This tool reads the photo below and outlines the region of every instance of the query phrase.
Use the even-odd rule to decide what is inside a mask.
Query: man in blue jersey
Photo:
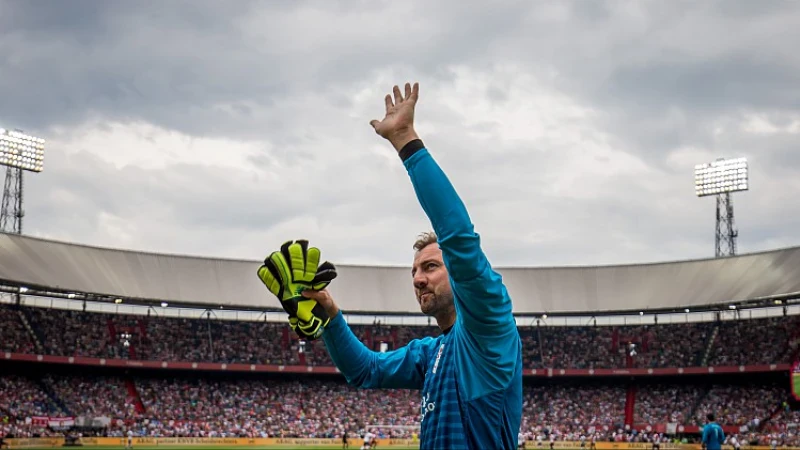
[[[407,346],[385,353],[371,351],[355,337],[328,291],[304,292],[304,296],[318,300],[332,319],[325,329],[323,339],[333,361],[350,384],[363,388],[421,389],[420,449],[516,449],[522,414],[522,370],[521,341],[512,312],[512,302],[500,275],[493,270],[481,248],[479,235],[475,232],[466,208],[448,179],[414,130],[414,113],[419,94],[419,86],[406,83],[404,96],[396,85],[392,94],[385,97],[386,115],[382,121],[372,120],[371,124],[376,132],[391,143],[406,168],[417,197],[433,228],[433,232],[422,235],[413,246],[415,252],[411,273],[418,303],[422,312],[435,318],[443,333],[439,336],[412,340]]]
[[[709,413],[706,418],[708,423],[703,427],[702,436],[702,447],[706,450],[720,450],[725,439],[724,431],[722,429],[715,421],[715,417],[713,413]]]

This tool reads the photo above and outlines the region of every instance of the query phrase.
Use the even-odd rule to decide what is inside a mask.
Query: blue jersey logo
[[[426,415],[431,412],[435,411],[435,402],[430,402],[430,393],[423,397],[420,404],[421,408],[421,422],[424,421]]]

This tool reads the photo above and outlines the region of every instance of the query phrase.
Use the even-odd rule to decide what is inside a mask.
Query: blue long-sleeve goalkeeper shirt
[[[710,422],[704,426],[702,432],[702,442],[705,446],[707,450],[720,450],[725,438],[724,430],[715,422]]]
[[[350,384],[363,388],[421,389],[420,411],[421,415],[420,449],[516,449],[522,413],[522,370],[521,341],[512,312],[512,303],[500,275],[493,270],[481,248],[479,235],[474,232],[467,210],[448,179],[419,139],[405,146],[400,153],[422,207],[428,216],[437,235],[451,283],[457,315],[456,322],[450,330],[436,338],[428,337],[411,341],[407,346],[384,353],[371,351],[357,339],[347,325],[341,313],[334,317],[324,331],[323,339],[334,363]]]

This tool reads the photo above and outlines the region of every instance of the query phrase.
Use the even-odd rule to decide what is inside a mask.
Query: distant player
[[[537,434],[537,447],[542,447],[543,445],[543,440],[544,438],[542,433],[541,432]]]
[[[596,447],[597,433],[593,433],[591,436],[590,441],[590,450],[596,450]]]
[[[363,440],[364,438],[363,444],[361,448],[361,450],[368,450],[374,447],[374,441],[376,437],[377,436],[370,431],[367,431],[364,435]]]
[[[713,413],[709,413],[706,418],[708,423],[703,427],[702,436],[702,447],[706,450],[721,450],[721,446],[725,439],[725,435],[722,429],[715,421],[715,417]]]
[[[129,430],[127,433],[127,443],[125,448],[128,449],[132,449],[133,447],[132,443],[133,439],[133,434],[132,430]]]
[[[586,436],[582,433],[581,432],[579,439],[580,443],[580,447],[581,449],[585,448],[586,444]]]
[[[552,450],[554,449],[555,437],[555,432],[553,431],[551,431],[549,437],[549,445],[550,450]]]
[[[729,443],[734,449],[735,450],[740,450],[741,446],[741,445],[738,439],[735,435],[731,435],[729,439]]]
[[[661,439],[659,433],[653,433],[652,438],[652,449],[655,450],[660,450],[660,441]]]
[[[525,443],[525,437],[521,431],[518,434],[518,441],[517,448],[520,449],[524,449],[526,448]]]
[[[342,441],[343,449],[348,448],[349,448],[348,438],[348,434],[347,430],[345,430],[342,435]]]
[[[373,450],[377,448],[379,443],[378,438],[377,430],[373,429],[373,437],[371,441],[370,442],[370,446],[371,450]]]

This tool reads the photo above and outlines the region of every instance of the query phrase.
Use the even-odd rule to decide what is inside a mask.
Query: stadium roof
[[[725,258],[642,264],[585,267],[499,268],[514,302],[514,312],[520,314],[651,312],[703,308],[753,300],[767,301],[800,297],[800,246]],[[89,298],[106,299],[123,298],[127,301],[180,304],[213,308],[276,310],[280,307],[256,277],[256,271],[262,261],[226,259],[160,254],[88,246],[17,235],[0,233],[0,281],[9,286],[23,286],[35,291],[65,294],[73,293],[90,294]],[[383,314],[420,314],[414,298],[409,268],[338,265],[340,275],[329,288],[344,311]]]

